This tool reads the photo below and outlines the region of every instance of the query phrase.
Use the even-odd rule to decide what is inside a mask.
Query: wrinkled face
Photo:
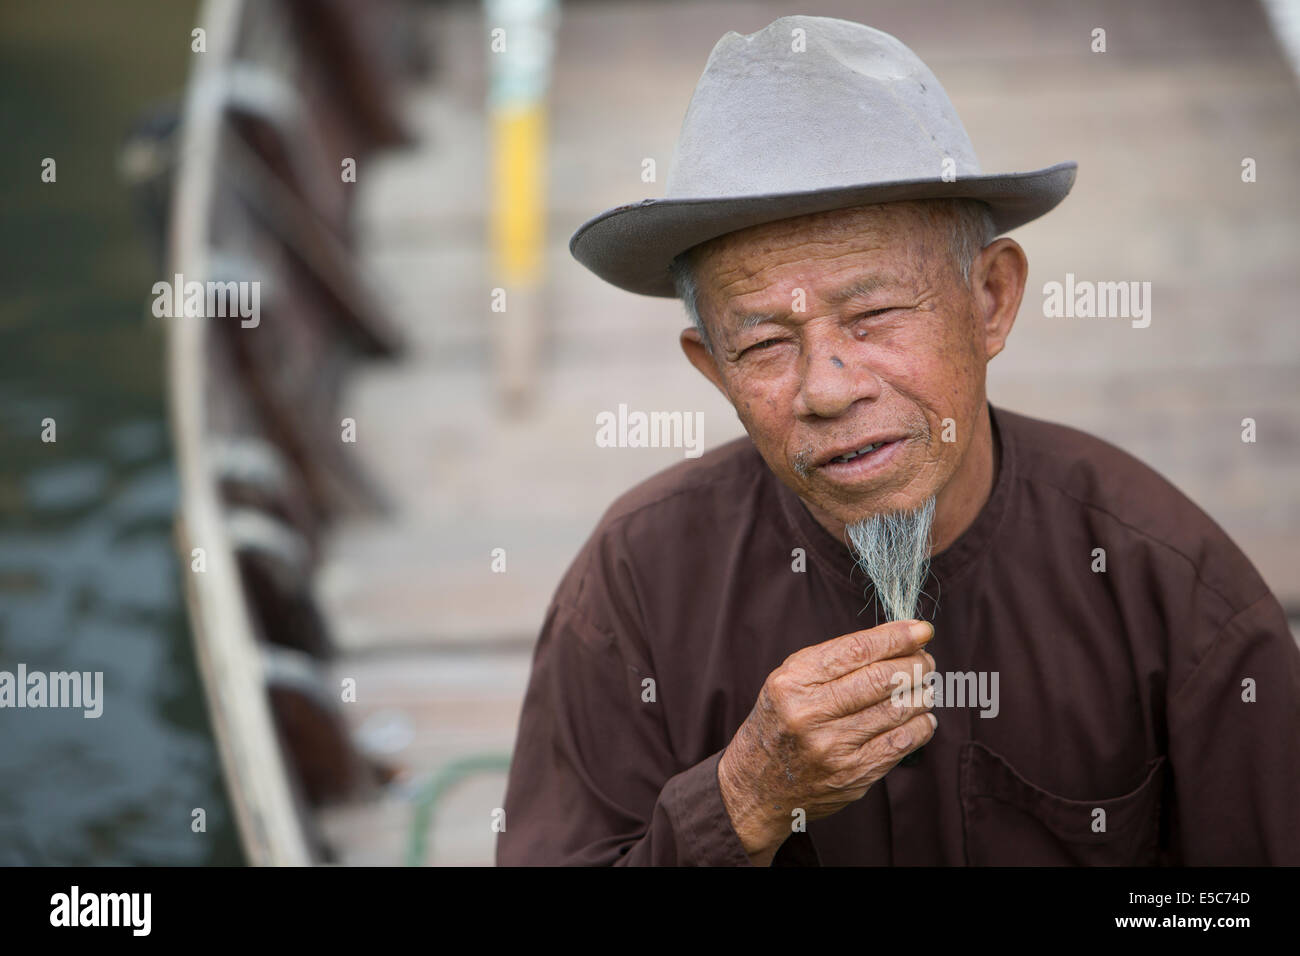
[[[918,203],[892,203],[800,217],[731,233],[698,248],[692,256],[700,310],[711,334],[722,387],[766,463],[815,513],[846,524],[880,512],[915,509],[940,491],[961,464],[985,401],[986,343],[974,310],[974,300],[952,257],[947,220],[933,220]]]

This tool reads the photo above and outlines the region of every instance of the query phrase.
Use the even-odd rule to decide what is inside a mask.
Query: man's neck
[[[930,557],[940,554],[953,544],[971,525],[983,509],[991,494],[1000,459],[1000,450],[992,428],[987,402],[985,402],[975,424],[975,434],[958,469],[936,496],[935,515],[931,533],[933,544]],[[814,517],[837,541],[845,541],[845,525],[815,509],[809,508]]]

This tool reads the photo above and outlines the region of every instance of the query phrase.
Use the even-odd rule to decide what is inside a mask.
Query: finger
[[[921,651],[910,656],[872,662],[834,681],[825,684],[820,688],[821,710],[830,717],[839,717],[857,713],[880,702],[903,696],[911,697],[914,690],[923,688],[925,675],[934,670],[934,660],[927,652]]]
[[[905,694],[889,698],[843,718],[831,725],[835,733],[842,735],[856,747],[876,736],[906,723],[915,717],[929,712],[933,706],[932,696],[918,691],[914,693],[909,690]]]
[[[913,717],[898,726],[884,731],[864,743],[861,749],[861,758],[881,770],[881,775],[891,769],[903,757],[927,743],[933,736],[937,728],[937,717],[932,713],[923,713]]]
[[[799,651],[789,663],[796,667],[807,683],[823,683],[837,679],[875,661],[910,655],[934,636],[934,628],[929,623],[920,621],[898,621],[844,635]]]

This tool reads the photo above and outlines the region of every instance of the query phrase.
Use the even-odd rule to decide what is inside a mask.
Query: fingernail
[[[937,717],[932,713],[928,713],[926,715],[929,719],[932,725],[932,729],[936,729],[938,724]]]
[[[919,644],[927,643],[934,636],[934,628],[929,622],[919,621],[912,624],[909,630],[909,634],[912,638],[916,639]]]

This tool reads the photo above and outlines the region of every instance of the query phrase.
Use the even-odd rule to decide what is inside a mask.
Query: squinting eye
[[[891,308],[883,308],[863,313],[857,317],[858,321],[863,321],[870,320],[894,310]],[[857,338],[866,338],[869,333],[868,329],[864,328],[855,328],[855,334]]]
[[[762,350],[769,346],[778,344],[784,340],[779,339],[770,339],[759,342],[745,349],[741,354],[752,351],[758,350]]]

